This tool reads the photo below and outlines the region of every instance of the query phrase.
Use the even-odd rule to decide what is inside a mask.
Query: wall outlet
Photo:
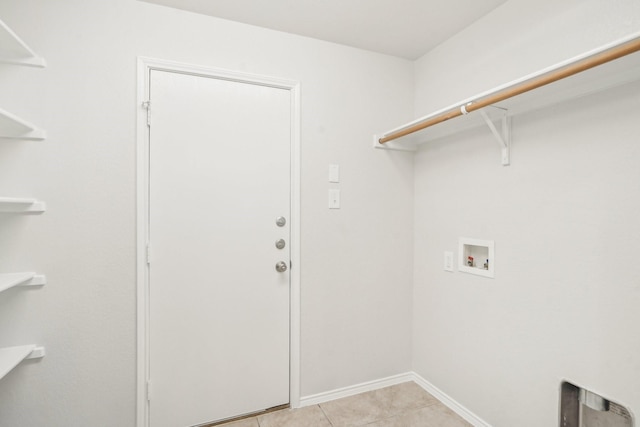
[[[339,209],[340,207],[340,190],[338,189],[329,189],[328,192],[328,205],[329,209]]]
[[[454,261],[453,252],[449,251],[445,251],[444,254],[444,270],[447,271],[453,272],[453,267]]]

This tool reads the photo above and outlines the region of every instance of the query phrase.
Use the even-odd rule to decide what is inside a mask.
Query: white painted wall
[[[640,87],[637,83],[513,118],[512,166],[501,167],[498,147],[488,131],[469,132],[429,144],[415,157],[414,370],[494,427],[534,427],[558,425],[558,387],[564,378],[629,406],[637,417],[640,413],[640,337],[636,330],[640,322],[640,274],[637,265],[637,243],[640,238],[640,143]],[[511,0],[416,62],[416,117],[616,39],[640,29],[640,3],[636,1]],[[456,251],[458,236],[495,240],[495,280],[442,270],[443,250]]]
[[[47,274],[50,284],[38,291],[12,290],[0,295],[0,346],[30,343],[45,344],[48,354],[41,362],[25,363],[0,382],[0,425],[15,427],[134,426],[136,365],[135,172],[136,56],[141,55],[300,80],[302,87],[302,396],[310,395],[410,370],[411,319],[413,162],[403,153],[381,153],[371,149],[371,134],[400,124],[413,113],[413,65],[409,61],[128,0],[26,0],[0,3],[0,16],[50,63],[45,70],[0,65],[0,105],[41,125],[50,133],[46,143],[0,143],[0,193],[4,196],[37,196],[48,202],[48,212],[40,217],[0,218],[0,268],[4,271],[34,270]],[[327,210],[328,163],[341,165],[342,209]]]
[[[41,217],[0,218],[0,269],[8,271],[37,270],[50,278],[46,288],[30,291],[16,289],[0,294],[0,346],[34,342],[48,347],[45,360],[24,364],[0,382],[0,424],[10,426],[134,426],[135,411],[135,57],[143,55],[300,80],[302,84],[302,395],[306,396],[403,372],[410,368],[412,328],[414,370],[494,426],[555,426],[559,380],[567,378],[621,402],[640,414],[638,338],[633,329],[639,322],[640,287],[634,249],[639,236],[639,85],[632,85],[552,108],[515,118],[512,166],[501,167],[495,143],[487,133],[464,134],[428,146],[415,157],[415,211],[412,207],[414,180],[412,155],[371,150],[371,134],[517,77],[640,29],[640,6],[637,1],[512,0],[415,63],[415,105],[411,62],[128,0],[27,0],[0,3],[0,16],[50,62],[45,70],[0,65],[0,105],[44,126],[50,136],[45,143],[0,143],[0,195],[42,197],[50,210]],[[496,279],[442,271],[443,250],[456,250],[458,236],[496,240]],[[327,164],[341,164],[342,210],[327,210]],[[413,318],[411,325],[411,280],[415,274]]]

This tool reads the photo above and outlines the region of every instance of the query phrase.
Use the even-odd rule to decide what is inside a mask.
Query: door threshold
[[[193,427],[212,427],[221,426],[230,423],[254,417],[290,408],[290,403],[272,407],[264,410],[251,413],[240,416],[227,419],[211,423],[207,423],[198,425]]]

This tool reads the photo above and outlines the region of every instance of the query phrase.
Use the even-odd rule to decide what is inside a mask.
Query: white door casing
[[[138,207],[138,427],[150,426],[149,396],[151,400],[152,427],[213,421],[288,402],[295,408],[299,401],[299,101],[298,84],[291,82],[141,58],[139,64]],[[144,107],[151,87],[151,172],[149,168],[149,135]],[[283,181],[291,182],[290,194],[275,196],[263,186],[282,186]],[[291,262],[294,268],[284,273],[275,272],[275,263],[280,260]],[[283,136],[292,143],[284,151],[268,141],[271,136],[281,141]],[[288,228],[275,226],[275,216],[287,216]],[[288,250],[276,250],[275,237],[286,239]],[[249,387],[239,376],[255,380],[261,387]],[[147,263],[147,246],[151,236],[151,271]],[[245,144],[231,144],[238,134],[245,135]],[[243,191],[254,194],[255,198],[238,197]],[[206,405],[214,418],[201,412]],[[246,265],[250,259],[259,260],[258,265]],[[239,339],[253,333],[256,340]],[[240,103],[234,105],[227,96],[238,99]],[[222,123],[211,120],[226,115]],[[230,299],[241,303],[236,307],[229,303]],[[274,309],[286,315],[274,317]],[[274,159],[291,156],[280,163]],[[158,372],[165,372],[164,378],[157,378]],[[207,363],[211,372],[202,369]],[[191,332],[185,336],[184,327]]]

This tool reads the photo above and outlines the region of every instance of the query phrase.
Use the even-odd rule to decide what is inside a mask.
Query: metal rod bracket
[[[388,143],[383,144],[379,142],[380,138],[378,135],[373,135],[373,147],[377,149],[381,149],[385,150],[394,151],[415,152],[418,149],[414,146],[409,146],[401,144],[393,143],[394,142]]]
[[[506,166],[510,164],[510,147],[511,143],[510,124],[511,119],[508,114],[508,110],[495,107],[491,107],[501,112],[501,130],[499,131],[485,110],[483,109],[478,110],[485,122],[496,139],[501,149],[501,155],[502,165]]]

